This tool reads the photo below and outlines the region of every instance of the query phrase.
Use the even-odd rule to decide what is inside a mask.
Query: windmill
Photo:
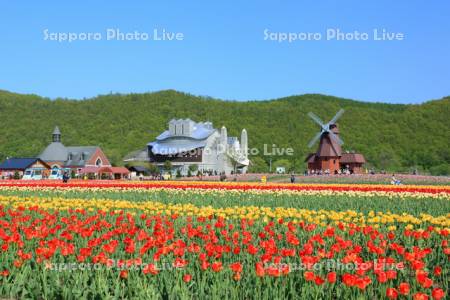
[[[335,115],[328,123],[324,124],[324,123],[318,116],[311,112],[308,113],[308,116],[312,119],[319,125],[320,125],[321,130],[316,135],[310,142],[307,146],[311,148],[319,139],[319,138],[324,137],[324,135],[328,135],[336,142],[340,145],[344,144],[343,143],[343,142],[333,131],[334,128],[337,128],[336,121],[341,117],[345,110],[341,109],[335,114]]]
[[[332,174],[337,172],[340,168],[339,160],[342,155],[341,145],[344,143],[339,136],[339,131],[336,122],[345,111],[341,108],[329,122],[325,123],[315,114],[309,111],[308,116],[316,122],[320,126],[320,130],[309,143],[308,147],[313,147],[319,139],[320,140],[317,152],[309,155],[307,159],[308,165],[308,169],[320,172],[321,173],[323,172]]]

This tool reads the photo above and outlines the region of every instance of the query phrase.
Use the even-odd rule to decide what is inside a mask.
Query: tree
[[[305,161],[305,157],[295,157],[291,165],[291,168],[287,171],[299,173],[303,173],[306,170],[307,164]]]
[[[210,119],[216,127],[226,125],[230,135],[238,135],[243,127],[249,132],[249,148],[259,150],[259,154],[252,154],[251,160],[256,161],[250,168],[251,172],[268,172],[264,160],[268,162],[269,156],[288,159],[297,171],[304,162],[306,154],[317,149],[307,149],[307,143],[317,132],[317,125],[306,116],[310,110],[327,122],[341,106],[347,111],[339,121],[340,133],[347,149],[361,152],[369,162],[378,168],[393,169],[417,166],[427,170],[445,163],[450,164],[450,151],[448,145],[450,138],[448,111],[450,106],[450,97],[415,105],[364,103],[321,95],[311,95],[295,96],[267,101],[237,102],[226,102],[206,97],[199,97],[173,91],[126,95],[114,94],[99,96],[85,101],[51,100],[33,95],[22,95],[0,90],[0,107],[4,126],[0,127],[0,159],[6,156],[19,157],[35,157],[50,143],[52,129],[58,124],[62,132],[62,142],[66,145],[100,145],[113,165],[122,165],[124,156],[134,150],[141,149],[167,128],[167,122],[174,116],[202,121]],[[263,154],[264,144],[269,142],[280,148],[293,148],[296,158],[274,153],[269,146],[271,154]],[[33,114],[33,126],[28,122],[17,122],[17,120],[29,120],[29,114]],[[140,125],[145,123],[147,128],[153,128],[151,134]],[[385,156],[381,155],[386,149],[389,153]]]
[[[267,173],[269,168],[267,162],[263,159],[260,157],[254,157],[250,159],[250,164],[248,172],[251,173]]]
[[[147,165],[147,167],[149,171],[149,173],[153,176],[158,175],[160,172],[159,168],[154,164],[150,162]]]
[[[172,165],[171,161],[167,160],[164,162],[164,166],[163,167],[166,172],[171,173],[172,169]]]
[[[397,157],[395,153],[392,149],[388,148],[385,148],[380,152],[378,156],[379,166],[384,170],[395,171],[399,169],[400,164]]]
[[[123,165],[122,156],[119,150],[117,149],[113,149],[111,150],[107,150],[106,153],[105,153],[108,158],[110,162],[113,166],[121,166]]]
[[[198,169],[198,165],[194,164],[195,165],[189,165],[188,171],[190,171],[193,175]]]
[[[286,159],[279,159],[273,163],[274,168],[276,169],[278,167],[284,167],[287,172],[291,170],[291,167],[292,165],[290,161]]]
[[[446,176],[450,175],[450,165],[445,163],[443,164],[430,168],[430,172],[432,175],[441,176]]]

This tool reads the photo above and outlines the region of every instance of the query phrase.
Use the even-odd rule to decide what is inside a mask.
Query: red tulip
[[[418,293],[414,294],[413,299],[416,300],[427,300],[429,299],[428,295],[420,292],[416,292]]]
[[[325,281],[324,279],[319,276],[315,276],[314,280],[316,285],[322,285]]]
[[[239,273],[235,273],[233,276],[233,278],[235,281],[239,281],[241,278],[241,273],[237,272]]]
[[[159,271],[154,264],[149,264],[144,267],[143,272],[145,274],[149,274],[156,275],[160,272]]]
[[[434,290],[433,288],[432,294],[432,298],[436,300],[439,300],[444,298],[445,297],[445,293],[443,289],[439,288],[435,288]]]
[[[354,286],[356,283],[357,277],[355,275],[347,273],[346,273],[342,275],[342,282],[347,286]]]
[[[187,274],[183,275],[183,281],[187,283],[191,281],[192,279],[192,275],[190,274]]]
[[[119,241],[117,240],[112,240],[110,243],[103,245],[102,249],[107,252],[110,253],[114,253],[119,243]]]
[[[380,283],[384,283],[387,282],[388,278],[386,272],[381,271],[381,273],[380,271],[377,275],[377,279]]]
[[[259,277],[263,277],[265,274],[265,270],[262,262],[257,262],[255,266],[256,275]]]
[[[421,281],[419,282],[422,287],[425,288],[430,288],[433,284],[433,280],[431,280],[431,279],[427,277],[428,278],[425,278]]]
[[[121,270],[120,273],[120,278],[125,279],[128,277],[128,271],[126,270]]]
[[[396,279],[397,277],[397,271],[393,270],[387,270],[386,273],[388,279]]]
[[[16,268],[20,268],[22,266],[23,262],[20,260],[18,259],[14,261],[13,264]]]
[[[201,269],[205,271],[206,270],[208,269],[209,265],[210,265],[208,261],[204,260],[201,260],[201,264],[199,265],[201,265]]]
[[[243,268],[241,263],[237,262],[230,264],[230,269],[234,272],[242,272]]]
[[[435,276],[440,276],[442,273],[442,268],[439,266],[437,266],[435,267],[433,272]]]
[[[257,249],[254,245],[250,244],[247,249],[247,252],[252,255],[255,255],[258,251],[258,247]]]
[[[222,262],[218,261],[215,262],[211,264],[211,268],[214,272],[218,272],[222,270]]]
[[[410,285],[408,283],[405,282],[401,283],[400,282],[399,289],[398,287],[400,294],[404,295],[408,295],[410,291]]]
[[[314,273],[310,271],[306,271],[305,273],[304,271],[304,277],[306,281],[312,281],[316,278],[315,277]]]
[[[187,260],[183,259],[182,259],[178,257],[178,259],[177,257],[173,263],[173,267],[176,268],[183,268],[187,266],[189,262]]]
[[[335,283],[336,281],[337,276],[335,272],[331,272],[327,274],[327,281],[330,283]]]
[[[397,299],[398,295],[398,291],[394,288],[387,288],[386,293],[386,297],[388,297],[390,299]]]
[[[358,280],[357,285],[359,289],[364,290],[371,282],[372,284],[372,279],[371,281],[370,277],[366,276]]]

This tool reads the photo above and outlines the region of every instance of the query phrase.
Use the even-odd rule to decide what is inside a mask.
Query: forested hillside
[[[266,101],[234,102],[194,96],[170,90],[153,93],[139,94],[112,94],[79,101],[63,99],[51,100],[33,95],[24,95],[0,91],[0,114],[2,122],[0,129],[0,159],[9,156],[35,156],[49,143],[54,126],[58,125],[62,132],[62,142],[66,145],[100,145],[115,164],[121,164],[123,156],[131,151],[142,148],[167,127],[167,122],[172,118],[190,118],[196,121],[212,121],[216,129],[225,124],[230,136],[239,135],[242,128],[248,129],[249,147],[256,147],[262,150],[264,144],[293,148],[295,155],[286,157],[298,172],[305,168],[304,159],[307,153],[315,151],[307,147],[309,141],[319,129],[307,115],[310,110],[327,122],[341,107],[346,110],[339,122],[341,136],[345,143],[342,149],[362,152],[371,166],[381,169],[407,171],[416,168],[438,174],[448,173],[450,162],[450,97],[417,105],[398,105],[378,103],[367,103],[320,95],[302,95]],[[263,160],[268,163],[269,156],[254,158],[256,170],[265,168]],[[273,157],[274,162],[284,157]]]

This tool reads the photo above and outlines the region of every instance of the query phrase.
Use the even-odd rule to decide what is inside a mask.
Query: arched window
[[[95,163],[96,166],[101,166],[102,164],[102,160],[99,158],[98,157]]]

